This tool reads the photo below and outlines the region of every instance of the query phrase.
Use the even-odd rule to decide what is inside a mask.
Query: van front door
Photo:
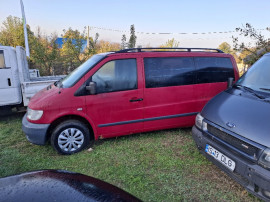
[[[86,102],[87,114],[95,124],[99,136],[106,137],[111,137],[126,134],[136,133],[142,131],[143,127],[143,94],[141,78],[141,71],[136,58],[125,58],[127,59],[116,60],[118,59],[104,61],[101,66],[88,80],[96,83],[96,95],[89,95],[85,96]]]

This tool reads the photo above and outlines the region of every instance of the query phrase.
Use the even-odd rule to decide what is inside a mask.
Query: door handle
[[[135,99],[132,98],[130,101],[131,102],[136,102],[143,101],[143,98]]]
[[[8,80],[8,86],[11,86],[11,79],[10,78],[6,79]]]

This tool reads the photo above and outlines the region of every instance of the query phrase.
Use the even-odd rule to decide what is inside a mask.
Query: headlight
[[[268,169],[270,169],[270,148],[268,148],[264,150],[262,155],[260,157],[258,162],[259,164],[260,165]]]
[[[195,125],[200,129],[202,129],[203,117],[199,114],[201,113],[198,113],[195,120]]]
[[[27,110],[27,118],[30,120],[38,120],[42,117],[43,113],[43,111],[41,110],[33,110],[29,108]]]
[[[198,128],[203,130],[207,130],[207,123],[203,121],[204,119],[204,117],[200,115],[202,114],[198,113],[195,120],[195,124]]]

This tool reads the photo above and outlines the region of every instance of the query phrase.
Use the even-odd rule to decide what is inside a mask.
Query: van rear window
[[[228,79],[230,77],[234,78],[234,71],[232,63],[230,58],[209,57],[195,57],[196,73],[196,83],[207,83],[222,82],[226,82]]]
[[[214,57],[170,57],[166,58],[144,58],[144,64],[145,76],[146,88],[164,87],[169,86],[189,85],[194,84],[207,83],[226,82],[230,76],[231,77],[234,78],[234,71],[232,63],[230,58]]]
[[[172,57],[168,58],[144,58],[145,74],[146,88],[164,87],[168,86],[172,86],[185,85],[194,84],[195,80],[195,75],[194,73],[195,69],[194,62],[192,57]]]

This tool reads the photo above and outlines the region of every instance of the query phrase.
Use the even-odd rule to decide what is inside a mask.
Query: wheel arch
[[[87,119],[81,116],[77,115],[67,115],[59,117],[52,122],[49,127],[47,131],[46,139],[49,140],[53,131],[61,122],[69,120],[77,120],[85,124],[89,130],[90,134],[90,140],[95,140],[95,134],[94,130],[92,126]]]

